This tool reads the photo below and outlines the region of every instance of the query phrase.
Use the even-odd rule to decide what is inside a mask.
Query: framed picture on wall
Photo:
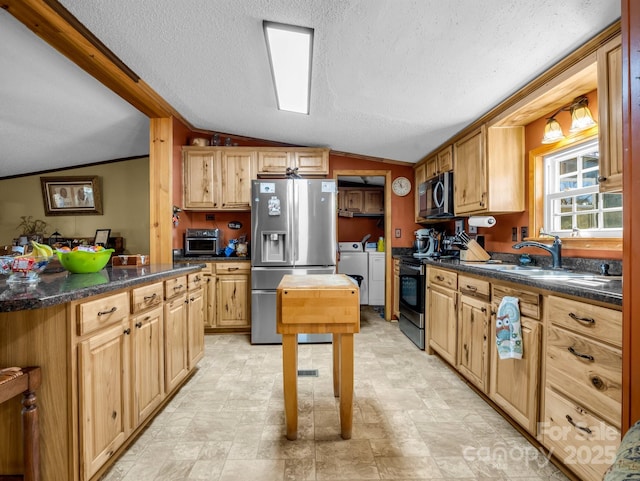
[[[45,215],[49,216],[58,215],[102,215],[103,213],[100,180],[99,176],[67,176],[63,177],[40,177],[44,204]]]

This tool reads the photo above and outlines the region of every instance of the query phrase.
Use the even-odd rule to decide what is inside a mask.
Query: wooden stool
[[[0,475],[0,480],[7,481],[11,480],[40,481],[39,437],[38,414],[35,391],[41,385],[41,371],[39,367],[29,367],[21,369],[12,369],[0,370],[0,404],[22,393],[22,410],[23,438],[24,476]]]

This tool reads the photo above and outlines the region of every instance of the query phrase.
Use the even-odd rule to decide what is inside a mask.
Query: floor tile
[[[205,354],[197,371],[105,475],[101,481],[254,481],[362,481],[367,480],[412,481],[428,480],[441,481],[538,481],[543,480],[566,481],[566,477],[552,465],[505,420],[473,391],[439,358],[419,350],[398,330],[398,323],[386,323],[372,309],[363,308],[361,322],[361,332],[355,336],[354,421],[351,441],[340,437],[339,402],[333,395],[331,344],[299,345],[299,369],[318,369],[319,377],[298,378],[299,409],[297,441],[286,440],[282,380],[281,345],[251,345],[247,335],[229,334],[205,336]]]

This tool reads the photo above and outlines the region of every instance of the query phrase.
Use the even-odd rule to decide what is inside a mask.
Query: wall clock
[[[392,181],[392,189],[395,194],[399,196],[406,196],[411,190],[411,182],[405,177],[398,177]]]

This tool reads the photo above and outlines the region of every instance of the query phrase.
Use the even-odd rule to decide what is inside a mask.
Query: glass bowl
[[[110,259],[114,249],[107,249],[99,251],[70,251],[66,252],[60,251],[55,251],[62,266],[68,271],[76,274],[95,273],[101,270],[106,266]]]
[[[46,257],[26,256],[22,255],[20,256],[0,256],[0,273],[8,275],[7,283],[11,284],[38,283],[40,273],[46,268],[52,257]]]

